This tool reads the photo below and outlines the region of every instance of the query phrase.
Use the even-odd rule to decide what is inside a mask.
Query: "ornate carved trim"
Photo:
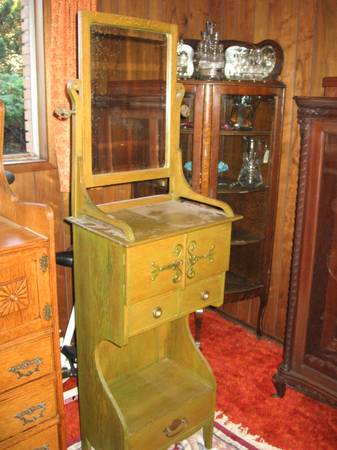
[[[26,309],[29,305],[29,301],[27,287],[27,281],[25,277],[16,279],[0,284],[0,317],[4,317],[10,314],[15,313],[21,310]]]
[[[301,138],[300,169],[298,181],[297,198],[297,204],[295,224],[294,243],[292,259],[290,288],[288,301],[287,324],[285,339],[285,349],[283,366],[287,371],[290,366],[290,351],[293,338],[295,317],[297,305],[298,280],[301,248],[302,244],[302,238],[305,194],[307,174],[308,160],[309,130],[310,120],[301,118],[299,121]]]

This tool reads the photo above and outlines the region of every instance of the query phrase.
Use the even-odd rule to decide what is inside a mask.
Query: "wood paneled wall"
[[[287,87],[283,132],[282,152],[292,156],[284,160],[281,168],[280,189],[277,213],[277,225],[270,300],[264,323],[264,329],[268,334],[282,340],[284,331],[291,253],[297,178],[299,140],[296,119],[296,110],[293,100],[293,95],[322,95],[321,81],[324,76],[337,76],[337,0],[331,0],[176,0],[97,0],[97,7],[99,11],[149,18],[178,24],[180,36],[188,38],[199,38],[207,19],[215,20],[222,39],[237,39],[257,42],[268,38],[277,40],[284,49],[285,56],[284,67],[281,76]],[[54,167],[37,172],[31,171],[17,173],[14,188],[22,199],[46,202],[51,204],[55,210],[56,224],[56,240],[57,250],[66,249],[70,243],[69,226],[63,223],[63,219],[68,213],[68,195],[59,193],[57,171]],[[58,286],[62,328],[64,328],[71,304],[68,269],[59,272]],[[253,323],[255,319],[256,306],[253,301],[249,303],[244,302],[231,307],[229,314],[249,324]],[[53,148],[52,136],[50,136],[49,149]]]

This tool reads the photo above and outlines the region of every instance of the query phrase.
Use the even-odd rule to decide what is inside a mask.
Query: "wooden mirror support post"
[[[188,325],[188,314],[207,305],[220,305],[223,300],[225,273],[228,267],[232,221],[238,219],[226,203],[193,192],[184,177],[179,147],[179,109],[184,90],[176,84],[175,56],[177,43],[177,26],[152,21],[106,14],[81,12],[79,16],[79,79],[69,83],[69,93],[73,103],[72,216],[68,219],[73,225],[75,296],[81,432],[83,449],[118,450],[163,449],[203,428],[206,447],[211,449],[215,402],[215,379],[205,359],[196,347]]]
[[[57,302],[53,213],[51,208],[45,205],[19,201],[9,187],[3,162],[4,105],[0,102],[0,362],[0,448],[10,450],[43,448],[64,450],[66,446],[63,425],[63,396],[60,363],[58,314]]]

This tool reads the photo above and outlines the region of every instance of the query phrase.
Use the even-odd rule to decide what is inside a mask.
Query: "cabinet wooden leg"
[[[199,309],[194,312],[195,326],[195,341],[196,345],[200,350],[201,348],[201,333],[203,314],[204,310],[203,309]]]
[[[90,443],[88,439],[85,437],[83,437],[82,440],[82,450],[92,450],[93,448]]]
[[[280,398],[284,397],[286,389],[286,384],[283,379],[279,377],[277,373],[273,376],[273,383],[276,390],[276,391],[272,396],[275,398]]]
[[[260,296],[260,302],[258,314],[257,323],[257,328],[256,333],[257,337],[261,337],[262,335],[262,325],[265,311],[267,304],[267,299],[268,299],[267,295],[264,294]]]
[[[210,449],[212,448],[213,436],[213,430],[214,422],[212,418],[203,428],[203,435],[205,447],[208,449]]]

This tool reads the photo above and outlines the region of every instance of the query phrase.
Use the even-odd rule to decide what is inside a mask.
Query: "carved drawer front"
[[[213,406],[213,397],[209,395],[194,397],[193,401],[181,404],[179,409],[160,415],[156,421],[150,423],[139,432],[134,433],[130,443],[130,450],[150,449],[165,448],[174,442],[179,441],[183,436],[186,431],[191,429],[201,427],[203,422],[209,417],[209,412]]]
[[[0,396],[0,441],[8,438],[14,435],[27,430],[39,424],[56,415],[56,400],[54,382],[53,376],[48,376],[38,380],[34,381],[18,388],[8,391]]]
[[[37,338],[24,341],[21,340],[12,345],[4,346],[0,350],[0,393],[41,377],[51,372],[53,368],[52,337],[48,335],[41,337],[41,334]]]
[[[189,286],[180,294],[179,311],[180,314],[185,313],[190,313],[198,309],[202,309],[209,305],[216,306],[220,306],[223,302],[224,294],[225,274],[220,274],[220,275],[195,283]]]
[[[24,251],[1,257],[0,260],[0,336],[2,342],[23,335],[50,324],[51,312],[49,297],[49,286],[48,257],[46,253],[43,249],[28,251]],[[49,305],[50,312],[47,311]]]
[[[3,447],[2,447],[0,443],[0,449],[13,450],[59,450],[60,446],[59,447],[58,431],[57,426],[53,426],[37,433],[27,439],[23,440],[12,445]]]
[[[230,231],[230,224],[218,226],[209,229],[196,231],[192,233],[188,234],[186,246],[186,284],[190,284],[202,279],[209,277],[218,273],[224,272],[228,269],[229,263]]]
[[[185,248],[185,235],[169,238],[129,248],[127,251],[127,279],[126,288],[127,300],[131,303],[139,301],[142,299],[180,288],[184,285],[184,278],[185,264],[184,260]]]
[[[177,317],[178,311],[178,296],[177,292],[173,292],[138,302],[129,306],[129,317],[128,315],[129,333],[130,336],[154,327],[160,323]]]

